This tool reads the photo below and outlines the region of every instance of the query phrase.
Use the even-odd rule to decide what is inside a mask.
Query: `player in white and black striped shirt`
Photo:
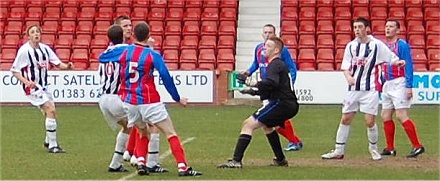
[[[34,25],[27,28],[26,33],[29,39],[29,41],[22,45],[18,50],[17,55],[11,68],[13,74],[22,84],[23,90],[30,100],[31,104],[40,108],[46,117],[45,121],[46,133],[45,147],[49,148],[49,153],[64,153],[65,151],[59,147],[56,136],[56,130],[57,126],[56,117],[56,111],[51,92],[48,89],[48,82],[47,80],[48,76],[47,71],[50,67],[50,64],[54,65],[61,69],[72,69],[73,65],[70,61],[68,64],[62,63],[50,47],[44,44],[40,43],[41,33],[41,27]]]

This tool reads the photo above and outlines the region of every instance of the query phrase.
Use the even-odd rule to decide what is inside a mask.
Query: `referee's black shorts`
[[[284,122],[288,119],[292,118],[293,117],[297,114],[299,109],[299,105],[297,101],[291,100],[270,100],[268,104],[260,108],[256,111],[252,115],[254,118],[268,127],[274,127],[279,126],[284,127]]]

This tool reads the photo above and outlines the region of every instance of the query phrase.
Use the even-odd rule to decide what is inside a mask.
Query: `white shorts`
[[[385,82],[383,86],[382,99],[382,109],[397,109],[410,108],[411,106],[411,100],[407,98],[406,91],[406,80],[403,76],[399,78],[388,81]]]
[[[127,118],[126,112],[124,110],[123,103],[119,96],[114,94],[102,94],[99,100],[99,106],[102,113],[109,126],[114,130],[116,130],[118,126],[118,122],[125,118]]]
[[[378,111],[379,100],[378,93],[377,91],[348,91],[347,95],[346,96],[343,101],[343,105],[342,112],[343,113],[357,112],[360,108],[360,112],[373,115],[377,115]]]
[[[49,102],[53,103],[53,101],[52,92],[47,89],[49,88],[45,88],[35,91],[31,91],[31,94],[26,96],[29,98],[30,102],[32,105],[40,108],[41,106],[47,102]]]
[[[146,123],[151,124],[155,124],[162,121],[166,120],[169,116],[165,106],[162,102],[159,102],[150,104],[133,105],[128,103],[124,103],[124,109],[127,114],[128,118],[128,127],[133,127],[133,125],[136,125],[140,127],[144,127]]]

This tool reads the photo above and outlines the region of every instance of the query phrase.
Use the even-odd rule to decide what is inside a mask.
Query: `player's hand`
[[[399,60],[395,62],[395,66],[396,65],[400,67],[404,66],[406,64],[405,60]]]
[[[237,77],[238,83],[242,84],[246,84],[245,83],[248,77],[247,75],[240,73],[236,75],[238,76]]]
[[[347,79],[347,83],[351,86],[355,85],[355,79],[352,77],[348,77]]]
[[[251,87],[255,87],[257,83],[257,81],[252,79],[246,79],[245,84],[246,85]]]
[[[187,98],[181,98],[179,102],[180,105],[184,107],[186,107],[188,100]]]
[[[36,83],[32,81],[29,81],[25,83],[25,86],[29,88],[31,88],[31,89],[36,87]]]
[[[406,88],[405,93],[407,97],[408,100],[412,99],[413,95],[412,92],[412,88]]]
[[[252,96],[254,96],[259,95],[258,90],[255,90],[251,88],[245,88],[238,91],[243,94],[248,94]]]
[[[73,66],[73,62],[68,62],[70,63],[67,63],[66,69],[69,69],[67,70],[73,69],[74,65]]]
[[[147,41],[147,45],[152,48],[153,48],[155,43],[155,39],[154,38],[150,36]]]

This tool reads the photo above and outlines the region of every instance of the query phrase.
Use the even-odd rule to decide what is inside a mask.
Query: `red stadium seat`
[[[4,34],[7,35],[20,35],[22,32],[22,27],[23,23],[20,21],[9,21],[5,27],[5,30]]]
[[[77,2],[79,2],[79,6],[82,7],[97,7],[98,1],[96,0],[84,0],[80,1]]]
[[[388,2],[388,6],[391,7],[405,7],[405,1],[407,0],[389,0]]]
[[[216,58],[214,49],[201,49],[199,53],[198,62],[198,69],[205,70],[214,70],[216,65]]]
[[[281,7],[298,7],[298,1],[300,0],[281,0]]]
[[[351,21],[349,20],[338,20],[340,21],[336,21],[335,30],[335,35],[340,34],[351,34],[352,32],[352,28]]]
[[[413,7],[422,8],[423,2],[422,0],[406,0],[406,4],[404,5],[408,8],[409,7]]]
[[[89,62],[89,58],[88,49],[73,49],[71,56],[71,62],[87,62],[87,63]]]
[[[427,64],[428,63],[422,62],[414,62],[413,67],[414,65],[414,71],[419,72],[421,72],[428,71]]]
[[[440,18],[440,12],[439,8],[425,8],[424,11],[424,20],[427,21],[431,21],[429,20],[436,21],[438,22],[440,20],[439,16]]]
[[[333,18],[333,8],[331,7],[319,7],[316,15],[317,19],[322,20],[333,20],[334,16]]]
[[[218,33],[219,36],[228,36],[226,35],[235,36],[236,34],[236,30],[235,26],[231,25],[221,25],[223,26],[219,26]]]
[[[297,8],[295,7],[284,7],[282,8],[281,19],[283,21],[287,21],[285,20],[292,21],[297,21],[298,19],[298,15]]]
[[[183,70],[195,70],[197,66],[197,53],[196,49],[184,49],[186,50],[182,50],[180,56],[180,69]]]
[[[93,21],[78,21],[78,24],[76,28],[76,34],[83,34],[90,35],[92,33],[93,29]]]
[[[318,49],[316,62],[319,63],[323,62],[328,63],[329,63],[333,64],[334,62],[334,54],[333,49]]]
[[[5,47],[2,51],[1,57],[0,61],[3,63],[4,62],[11,62],[11,64],[14,60],[16,56],[17,48],[11,48],[7,49]],[[9,68],[11,68],[10,66]]]
[[[111,12],[97,12],[95,15],[95,20],[102,21],[112,21],[113,19],[113,13]]]
[[[183,21],[199,21],[201,18],[201,9],[199,8],[186,8],[185,12],[184,13]]]
[[[147,19],[148,15],[148,9],[146,8],[139,7],[135,7],[131,13],[130,18],[135,21],[145,21]]]
[[[106,35],[107,33],[107,31],[110,26],[110,22],[108,21],[95,21],[95,24],[93,32],[94,35]]]
[[[55,49],[70,49],[72,44],[72,41],[74,40],[70,39],[60,38],[56,40],[54,44]]]
[[[135,7],[148,8],[150,4],[150,0],[134,0],[133,3],[133,7]]]
[[[333,5],[333,1],[335,0],[317,0],[317,2],[316,6],[319,7],[332,7]]]
[[[216,36],[201,36],[201,38],[199,42],[199,47],[197,48],[202,49],[216,49],[217,41]]]
[[[289,53],[290,53],[291,57],[295,62],[296,64],[297,56],[297,49],[288,49]]]
[[[58,34],[75,34],[75,32],[76,22],[74,21],[61,21],[61,26],[60,24]]]
[[[301,35],[306,34],[311,35],[315,34],[316,30],[314,29],[316,28],[315,23],[314,21],[300,21],[299,30],[299,35]]]
[[[71,0],[73,1],[62,1],[62,4],[61,4],[63,7],[64,8],[70,7],[68,8],[73,7],[78,7],[79,5],[79,1]]]
[[[438,62],[429,62],[429,71],[438,71],[436,72],[440,71],[440,63]]]
[[[168,1],[167,7],[170,8],[183,8],[185,5],[185,1],[183,0],[172,0]]]
[[[217,26],[214,24],[209,24],[205,23],[207,24],[202,24],[201,29],[201,33],[202,37],[204,35],[216,36],[218,31]],[[206,21],[201,22],[204,23],[208,21]]]
[[[165,19],[166,14],[165,12],[165,8],[152,8],[149,13],[148,18],[149,21],[153,20],[154,21],[164,21]]]
[[[407,9],[406,18],[407,22],[409,20],[413,20],[422,21],[424,16],[423,15],[422,9],[420,8],[407,8],[406,11]]]
[[[368,7],[354,7],[353,10],[352,18],[353,20],[358,18],[359,17],[363,17],[369,19],[370,17],[369,11]]]
[[[345,50],[345,48],[338,48],[340,49],[336,49],[335,58],[335,63],[341,63],[343,59]]]
[[[26,7],[29,1],[25,0],[13,0],[15,1],[11,1],[9,5],[9,7],[13,8],[16,7]]]
[[[317,35],[324,34],[332,34],[334,33],[334,29],[332,23],[333,23],[332,21],[322,20],[320,21],[318,21],[318,23],[316,31]]]
[[[203,3],[203,7],[206,8],[216,8],[220,7],[220,1],[216,0],[204,0]]]
[[[218,21],[219,19],[219,15],[218,8],[205,8],[202,13],[201,16],[201,20],[204,21]]]
[[[316,47],[315,35],[301,35],[299,36],[298,47],[302,49],[304,48],[313,49]]]
[[[7,35],[4,37],[4,41],[2,43],[2,48],[10,49],[17,48],[18,48],[19,43],[20,39],[20,36],[17,34],[10,34],[12,35]]]
[[[368,7],[369,5],[369,0],[356,0],[352,1],[352,7]]]
[[[352,18],[351,10],[350,7],[337,7],[339,6],[335,7],[334,19],[336,20],[351,20]],[[337,22],[339,21],[335,21]]]
[[[408,42],[411,46],[411,48],[420,49],[424,49],[425,47],[425,39],[424,35],[412,35],[408,36]]]
[[[202,0],[185,0],[185,7],[188,8],[201,8],[203,3]]]
[[[163,36],[164,32],[164,26],[162,22],[163,21],[149,21],[150,29],[151,34],[156,34],[162,36]]]
[[[97,7],[115,7],[115,0],[98,0]]]
[[[178,69],[179,61],[179,51],[177,50],[164,50],[163,55],[164,60],[167,65],[168,69],[172,70],[176,70]]]
[[[163,44],[162,49],[165,50],[170,49],[174,49],[176,50],[180,48],[180,44],[181,40],[180,35],[178,36],[166,36],[164,42],[163,40]]]
[[[221,1],[220,2],[220,7],[223,8],[237,8],[238,6],[238,0],[223,0]]]
[[[181,49],[197,49],[198,45],[198,40],[199,42],[198,36],[184,36],[183,40],[181,42],[181,46],[180,44]]]
[[[132,7],[133,2],[131,1],[133,0],[116,0],[115,5],[117,8],[120,7]]]
[[[309,62],[315,62],[315,49],[311,49],[301,48],[303,49],[299,49],[298,59],[297,61],[298,63]]]
[[[335,48],[345,48],[348,43],[352,40],[351,35],[345,34],[337,34],[335,37]]]
[[[27,12],[25,18],[26,21],[40,21],[42,17],[42,12]]]
[[[299,0],[298,3],[298,5],[300,8],[305,7],[315,7],[316,5],[316,0]]]
[[[414,63],[418,62],[419,63],[427,63],[427,59],[428,60],[426,56],[425,51],[424,49],[412,49],[412,56]]]
[[[165,36],[173,35],[180,36],[182,32],[181,27],[180,25],[176,25],[170,24],[171,25],[166,25],[165,30]]]
[[[387,7],[373,7],[370,12],[371,16],[371,20],[386,20],[388,16],[387,11]]]
[[[217,69],[221,70],[232,71],[234,70],[235,59],[234,54],[232,49],[220,49],[218,50],[217,59]]]
[[[129,7],[116,7],[115,11],[114,18],[116,18],[121,15],[127,15],[127,16],[131,14],[131,8]]]
[[[426,8],[427,7],[434,7],[438,8],[440,5],[440,1],[438,0],[424,0],[423,6]]]
[[[10,1],[0,1],[0,7],[4,8],[9,9],[9,7]]]
[[[428,49],[428,53],[427,51],[428,57],[428,61],[431,62],[440,62],[440,50],[438,49]]]
[[[422,24],[408,23],[408,27],[407,34],[409,35],[418,34],[422,35],[425,34],[425,30],[423,25]]]
[[[378,19],[371,21],[371,27],[373,35],[380,34],[384,34],[385,30],[385,28],[386,20],[384,19],[376,20]]]
[[[72,43],[72,49],[87,49],[91,46],[90,45],[91,40],[86,38],[76,38],[78,39],[74,39],[74,41]]]
[[[315,20],[316,18],[316,12],[314,7],[302,7],[304,8],[300,8],[299,16],[299,20],[301,21],[306,20]]]
[[[90,58],[90,62],[99,62],[99,58],[100,54],[104,52],[105,50],[105,48],[93,48],[92,50],[91,48]]]
[[[155,41],[154,46],[154,50],[156,50],[158,52],[162,52],[163,37],[162,36],[158,36],[152,35],[152,37]]]
[[[426,48],[429,49],[439,49],[440,45],[440,40],[438,35],[428,35],[427,37],[427,41]]]
[[[88,70],[98,70],[100,65],[100,63],[98,62],[91,62],[90,61]]]
[[[10,12],[8,16],[8,21],[23,21],[25,17],[25,12]]]
[[[405,11],[403,7],[391,7],[393,8],[389,8],[388,17],[389,18],[400,20],[404,20],[406,15],[405,16]]]
[[[334,48],[333,34],[320,34],[322,35],[318,35],[317,40],[317,49],[325,48],[332,49]]]
[[[220,18],[219,16],[220,21],[236,21],[237,19],[237,13],[236,9],[232,8],[222,8],[220,14]]]
[[[185,24],[183,28],[183,33],[182,31],[183,36],[199,36],[200,30],[198,25]],[[189,22],[191,21],[186,21]]]
[[[297,21],[291,21],[285,20],[287,21],[282,21],[281,24],[281,29],[280,31],[281,35],[297,35],[298,33]]]
[[[440,25],[438,21],[427,21],[425,22],[426,24],[426,35],[438,35],[440,34],[439,29],[440,31]]]
[[[71,50],[69,47],[68,49],[56,48],[56,50],[55,51],[59,59],[63,62],[69,62],[71,55]]]
[[[351,0],[334,0],[333,5],[333,7],[351,7],[351,2],[352,4]]]
[[[236,43],[235,38],[235,36],[229,36],[225,35],[227,36],[219,36],[217,46],[218,49],[230,49],[234,50],[234,54],[235,52],[235,41]]]
[[[281,38],[283,39],[284,43],[285,46],[289,49],[296,49],[298,45],[297,40],[297,35],[282,35]]]
[[[388,5],[388,0],[371,0],[369,4],[370,7],[387,7]]]
[[[183,8],[169,8],[166,16],[166,20],[169,21],[181,21],[183,18]]]
[[[95,11],[89,12],[91,11],[81,11],[78,15],[77,20],[80,21],[93,21],[95,17]]]
[[[108,38],[104,35],[100,36],[97,36],[91,41],[90,46],[94,48],[104,48],[108,47],[109,43]]]

